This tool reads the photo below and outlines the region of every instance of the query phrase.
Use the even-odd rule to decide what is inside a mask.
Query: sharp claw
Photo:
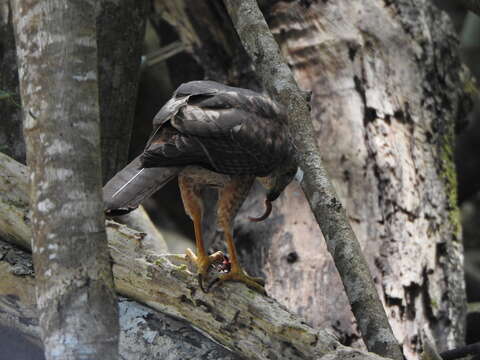
[[[264,295],[268,295],[267,294],[264,288],[265,282],[262,278],[257,278],[251,277],[246,274],[242,271],[238,271],[233,273],[229,272],[230,273],[223,274],[215,278],[207,287],[206,292],[210,292],[213,288],[218,286],[225,281],[235,281],[244,283],[247,287],[260,293]]]
[[[200,288],[204,293],[208,293],[213,286],[221,280],[218,278],[214,279],[210,284],[206,281],[210,279],[209,274],[210,270],[215,269],[217,272],[230,271],[230,267],[231,265],[228,257],[219,251],[206,257],[200,257],[194,254],[192,250],[186,249],[185,259],[197,268],[197,272],[198,283]]]
[[[199,286],[204,293],[208,293],[208,292],[210,288],[209,286],[207,289],[206,291],[203,285],[203,278],[202,274],[198,274],[198,278]]]

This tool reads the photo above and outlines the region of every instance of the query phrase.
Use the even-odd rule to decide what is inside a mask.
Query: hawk
[[[208,291],[214,283],[230,280],[242,282],[259,291],[264,292],[261,279],[251,277],[241,268],[233,240],[233,222],[255,179],[259,179],[267,190],[265,214],[258,218],[249,218],[253,221],[262,221],[270,214],[271,204],[294,178],[298,168],[293,157],[294,150],[287,124],[286,113],[283,107],[262,94],[246,89],[227,86],[213,81],[193,81],[181,85],[170,100],[163,106],[153,120],[153,132],[142,154],[110,180],[104,187],[105,206],[107,214],[113,215],[126,213],[136,208],[142,200],[149,196],[177,175],[185,211],[193,221],[197,254],[187,248],[187,257],[197,265],[199,284],[203,291]],[[203,205],[201,190],[205,186],[217,188],[218,194],[216,207],[218,227],[223,230],[226,239],[230,271],[222,274],[205,289],[203,282],[211,267],[223,259],[222,253],[208,254],[202,239],[202,227]]]

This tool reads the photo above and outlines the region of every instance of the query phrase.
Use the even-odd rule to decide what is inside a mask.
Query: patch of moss
[[[160,266],[166,262],[166,259],[162,258],[163,257],[158,257],[154,262],[155,265]]]
[[[464,93],[471,97],[474,98],[478,97],[479,93],[479,90],[475,81],[475,79],[472,75],[472,77],[467,80],[469,81],[465,81],[464,86]]]
[[[447,205],[448,217],[453,228],[453,240],[458,241],[461,239],[461,217],[458,205],[457,174],[454,159],[454,129],[451,125],[443,136],[440,145],[440,163],[441,175],[445,182],[445,189],[447,197]]]
[[[183,264],[182,265],[176,266],[176,270],[179,271],[186,271],[188,270],[187,265]]]
[[[187,265],[185,264],[176,265],[172,263],[167,259],[162,257],[158,257],[154,262],[155,265],[160,266],[163,264],[169,263],[169,267],[172,267],[172,271],[187,271],[188,269]]]

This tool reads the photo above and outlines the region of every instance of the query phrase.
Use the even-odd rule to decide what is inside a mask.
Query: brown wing
[[[197,81],[180,85],[174,96],[157,115],[153,121],[157,129],[147,146],[142,157],[143,166],[147,167],[189,165],[200,165],[224,174],[252,174],[258,176],[265,176],[284,161],[292,150],[287,132],[285,113],[282,107],[261,94],[245,89],[230,87],[210,81]]]

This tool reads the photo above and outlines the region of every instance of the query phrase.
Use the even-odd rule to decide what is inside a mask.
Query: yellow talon
[[[207,293],[214,285],[217,286],[225,281],[232,281],[241,282],[256,291],[266,296],[266,292],[264,287],[265,283],[263,279],[256,277],[252,277],[248,275],[241,269],[235,269],[237,270],[232,269],[229,273],[221,275],[217,278],[207,287]]]
[[[224,254],[220,251],[218,251],[211,255],[205,256],[198,256],[190,249],[186,249],[186,253],[185,256],[188,261],[196,266],[198,275],[199,286],[204,293],[208,292],[208,287],[206,291],[203,285],[203,280],[207,278],[211,265],[218,264],[222,262],[224,258]]]

